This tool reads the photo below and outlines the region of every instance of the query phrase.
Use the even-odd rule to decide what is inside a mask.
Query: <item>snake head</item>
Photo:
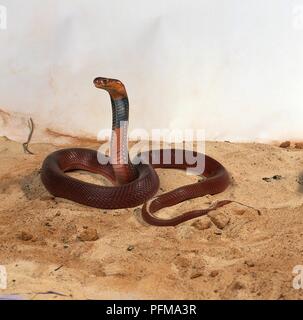
[[[126,91],[124,86],[122,82],[120,80],[107,78],[102,77],[98,77],[94,79],[94,84],[96,88],[102,89],[108,91],[111,97],[115,99],[120,98],[127,97]]]
[[[118,86],[122,84],[119,80],[107,78],[102,77],[98,77],[94,79],[94,85],[98,88],[106,90],[114,89]]]

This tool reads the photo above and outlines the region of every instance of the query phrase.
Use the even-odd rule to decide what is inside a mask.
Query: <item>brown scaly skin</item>
[[[154,168],[178,169],[185,170],[195,166],[186,162],[186,155],[192,151],[180,150],[172,150],[172,163],[166,164],[163,160],[164,150],[151,151],[142,153],[141,157],[147,162],[134,165],[130,162],[128,152],[126,134],[128,122],[128,97],[124,86],[120,80],[99,77],[94,80],[95,87],[108,91],[111,99],[113,118],[113,134],[111,146],[111,162],[101,165],[97,160],[97,151],[79,148],[59,150],[49,155],[43,162],[41,174],[41,180],[49,192],[55,196],[65,198],[85,205],[107,209],[129,208],[144,204],[142,210],[142,217],[144,221],[152,225],[161,226],[174,226],[188,220],[198,217],[227,204],[233,201],[227,200],[220,201],[206,209],[191,211],[170,219],[162,219],[155,216],[156,212],[165,207],[172,206],[184,201],[209,194],[213,195],[224,191],[230,184],[229,176],[225,168],[215,160],[205,155],[195,152],[194,156],[205,160],[205,171],[203,175],[206,179],[196,183],[180,187],[174,190],[153,198],[159,187],[159,178]],[[67,175],[64,172],[80,169],[100,174],[109,179],[115,185],[111,187],[95,185],[78,180]],[[152,152],[157,152],[161,160],[159,164],[151,164]],[[182,153],[184,162],[180,164],[176,159],[178,153]]]

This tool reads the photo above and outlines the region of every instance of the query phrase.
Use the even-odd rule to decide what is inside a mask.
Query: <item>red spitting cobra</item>
[[[118,80],[98,77],[93,82],[97,88],[106,90],[110,95],[112,107],[112,136],[109,157],[94,150],[82,148],[74,148],[55,151],[44,160],[41,173],[41,179],[47,190],[54,196],[68,199],[84,205],[105,209],[115,209],[135,207],[142,204],[142,219],[149,224],[159,226],[173,226],[205,214],[233,201],[227,200],[220,201],[206,209],[190,211],[170,219],[163,219],[155,216],[156,212],[163,208],[175,205],[186,200],[191,199],[209,194],[213,195],[224,191],[230,184],[229,176],[225,168],[217,161],[203,154],[192,151],[169,149],[153,150],[141,153],[140,157],[146,160],[134,165],[129,159],[127,133],[129,110],[128,98],[124,85]],[[199,182],[184,186],[153,198],[159,189],[159,177],[154,169],[158,168],[187,170],[194,169],[194,164],[187,163],[188,156],[194,157],[206,164],[203,174],[204,179]],[[112,182],[114,186],[102,186],[84,182],[67,175],[66,172],[79,169],[102,175]],[[171,156],[170,164],[163,160],[167,150]],[[153,164],[154,157],[158,158],[157,164]],[[98,161],[99,157],[107,161]],[[181,157],[183,162],[178,161]]]

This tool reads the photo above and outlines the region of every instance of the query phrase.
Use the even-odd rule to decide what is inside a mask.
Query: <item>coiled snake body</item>
[[[168,150],[172,156],[169,165],[163,160],[166,150],[154,150],[141,153],[141,158],[145,159],[145,163],[133,164],[129,158],[126,135],[129,111],[128,97],[124,86],[119,80],[103,78],[97,78],[93,81],[96,87],[107,91],[111,97],[113,119],[112,128],[113,132],[109,157],[102,155],[102,159],[107,161],[100,163],[97,151],[83,148],[62,149],[54,152],[45,159],[42,166],[41,177],[43,183],[49,192],[55,196],[65,198],[89,206],[106,209],[114,209],[135,207],[143,204],[142,213],[143,220],[152,225],[163,226],[173,226],[193,218],[200,216],[231,202],[227,200],[220,201],[206,209],[191,211],[170,219],[161,219],[154,214],[162,208],[172,206],[184,201],[209,194],[213,195],[224,191],[228,186],[230,182],[229,176],[225,168],[218,162],[210,157],[196,152],[183,150]],[[184,186],[153,198],[159,189],[159,178],[154,168],[170,168],[186,170],[195,166],[186,162],[188,153],[205,161],[205,168],[203,175],[206,179],[199,182]],[[79,169],[100,174],[111,181],[114,186],[102,186],[84,182],[65,174],[66,172]],[[157,164],[153,164],[154,156],[158,159]],[[179,158],[184,159],[181,164]]]

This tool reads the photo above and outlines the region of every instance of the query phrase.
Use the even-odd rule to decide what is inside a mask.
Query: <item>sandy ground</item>
[[[206,153],[220,161],[228,168],[233,182],[227,191],[217,196],[196,199],[162,211],[161,216],[177,214],[185,210],[206,207],[215,199],[233,199],[261,210],[261,215],[255,210],[233,203],[207,216],[190,221],[176,227],[160,228],[144,225],[138,218],[139,209],[116,210],[112,211],[90,208],[62,199],[52,197],[45,189],[40,181],[39,170],[46,155],[59,147],[49,144],[32,144],[31,149],[36,155],[25,155],[21,144],[0,137],[0,265],[5,265],[8,273],[8,289],[0,290],[0,294],[18,294],[30,299],[196,299],[303,299],[303,290],[295,290],[292,286],[294,265],[303,265],[303,180],[301,175],[303,168],[303,150],[260,144],[239,144],[224,142],[211,142],[206,144]],[[190,182],[196,179],[178,171],[158,170],[161,181],[161,193]],[[98,176],[77,171],[71,175],[96,183],[107,183]],[[94,148],[98,146],[91,143],[87,147]]]

